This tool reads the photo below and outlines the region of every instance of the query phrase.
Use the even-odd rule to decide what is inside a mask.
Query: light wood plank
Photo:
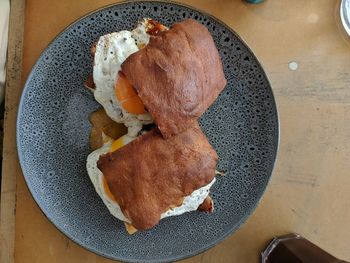
[[[7,77],[5,95],[4,139],[3,148],[3,155],[1,199],[0,230],[0,262],[6,262],[10,263],[14,261],[15,229],[16,199],[16,178],[20,171],[17,155],[16,146],[15,127],[18,103],[22,88],[21,83],[22,61],[23,36],[24,24],[24,20],[25,0],[12,0],[10,8],[9,35],[7,70]]]

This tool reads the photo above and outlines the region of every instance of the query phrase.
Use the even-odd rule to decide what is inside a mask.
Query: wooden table
[[[271,182],[258,208],[239,231],[212,249],[200,255],[183,261],[187,263],[202,262],[258,262],[259,254],[271,237],[291,232],[298,232],[340,258],[350,261],[350,62],[350,41],[339,25],[337,9],[340,2],[329,0],[268,0],[258,5],[250,5],[238,0],[184,0],[183,2],[201,9],[218,17],[234,29],[250,46],[262,63],[271,81],[278,105],[281,129],[281,139],[278,159]],[[110,262],[74,244],[56,229],[42,214],[30,195],[26,186],[18,163],[15,140],[15,120],[20,94],[31,67],[45,47],[62,29],[81,16],[97,8],[115,2],[110,0],[75,0],[48,1],[44,0],[12,0],[8,74],[6,97],[5,131],[1,207],[1,262]]]

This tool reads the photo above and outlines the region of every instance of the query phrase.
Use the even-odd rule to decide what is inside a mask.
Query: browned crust
[[[97,41],[93,43],[90,48],[90,53],[93,59],[94,57],[96,52],[96,48],[98,41]]]
[[[84,82],[84,86],[88,89],[92,91],[94,91],[96,87],[93,79],[93,75],[92,74],[88,76],[88,77]]]
[[[155,36],[159,34],[164,31],[168,30],[168,28],[162,24],[152,19],[150,19],[148,20],[148,24],[147,33],[150,35]]]
[[[139,230],[149,229],[158,223],[161,215],[171,207],[177,206],[181,205],[184,197],[189,195],[195,190],[206,185],[212,181],[215,175],[215,169],[218,157],[215,151],[211,146],[197,124],[191,128],[179,134],[168,139],[164,139],[161,135],[158,129],[154,129],[125,146],[114,152],[102,155],[97,163],[98,168],[103,172],[112,193],[115,197],[124,214],[131,222],[134,227]]]
[[[91,73],[86,80],[84,82],[84,86],[90,90],[93,91],[96,89],[94,81],[93,76]],[[93,64],[95,54],[96,52],[96,47],[98,42],[97,41],[93,43],[90,48],[90,54],[92,58],[92,62]]]
[[[151,37],[150,42],[145,48],[129,56],[122,65],[122,70],[137,91],[144,104],[153,117],[157,125],[163,136],[167,138],[172,135],[180,133],[193,125],[196,121],[213,102],[226,85],[226,80],[224,74],[220,57],[212,38],[206,27],[193,20],[190,19],[173,25],[170,30],[163,32]]]
[[[198,208],[197,210],[204,212],[207,212],[212,213],[214,210],[214,203],[211,197],[208,195],[203,202]]]

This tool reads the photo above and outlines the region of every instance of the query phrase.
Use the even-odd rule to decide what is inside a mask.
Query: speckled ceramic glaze
[[[178,260],[201,252],[211,247],[236,230],[253,211],[262,195],[270,178],[276,155],[278,140],[278,120],[275,102],[268,80],[261,66],[253,54],[240,38],[229,28],[216,19],[191,8],[171,3],[151,2],[131,2],[111,6],[97,11],[79,20],[69,27],[54,40],[43,53],[34,67],[27,81],[20,104],[17,126],[17,138],[19,158],[26,181],[35,200],[48,218],[56,227],[77,243],[90,250],[106,257],[125,261],[158,262]],[[137,21],[144,17],[151,17],[169,26],[186,18],[193,18],[206,26],[212,34],[221,56],[228,84],[216,101],[207,111],[200,120],[201,126],[220,156],[218,169],[226,172],[226,177],[219,177],[212,189],[212,194],[215,204],[215,212],[211,214],[193,212],[163,220],[154,229],[132,235],[128,235],[122,223],[111,216],[95,191],[85,169],[86,158],[89,153],[89,133],[91,127],[88,120],[89,113],[96,110],[99,106],[90,92],[83,87],[83,82],[92,71],[91,59],[89,50],[92,43],[104,34],[125,29],[132,29]]]

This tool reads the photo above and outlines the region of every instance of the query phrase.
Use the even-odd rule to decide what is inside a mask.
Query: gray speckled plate
[[[255,208],[265,189],[271,175],[277,150],[279,126],[275,102],[268,80],[260,64],[245,43],[228,27],[213,17],[191,8],[168,2],[128,2],[107,7],[86,16],[71,25],[54,40],[42,54],[32,70],[25,87],[20,104],[17,125],[17,140],[20,162],[28,186],[35,200],[48,218],[55,226],[73,240],[84,247],[105,257],[126,261],[158,262],[173,261],[197,254],[213,246],[233,232],[242,224]],[[114,31],[133,28],[138,19],[144,17],[151,17],[167,25],[191,17],[207,26],[212,35],[221,54],[228,86],[201,119],[201,126],[220,156],[218,169],[226,171],[226,176],[218,178],[217,182],[212,188],[212,195],[215,202],[215,212],[211,214],[193,212],[180,216],[164,219],[155,229],[130,236],[126,232],[122,223],[111,216],[94,190],[85,169],[85,160],[90,151],[88,142],[90,127],[88,120],[89,113],[100,107],[93,98],[92,94],[84,88],[82,83],[92,71],[89,49],[91,45],[101,35]]]

